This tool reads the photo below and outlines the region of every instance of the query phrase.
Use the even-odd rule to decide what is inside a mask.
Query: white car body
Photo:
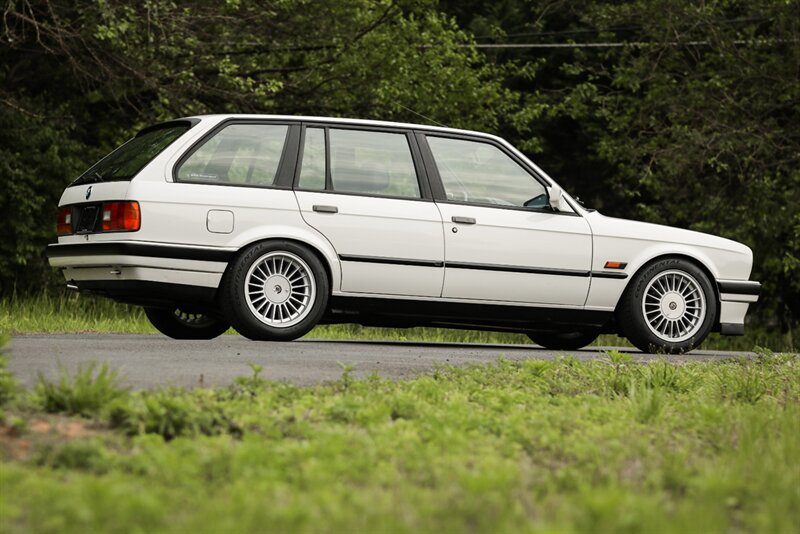
[[[758,283],[748,281],[752,265],[752,251],[743,244],[703,233],[608,217],[584,208],[565,192],[558,211],[512,209],[429,198],[405,199],[327,191],[300,190],[294,181],[289,187],[249,187],[176,181],[176,168],[188,151],[218,127],[231,121],[263,121],[291,126],[287,161],[299,151],[300,133],[307,124],[403,132],[409,136],[444,135],[493,143],[548,187],[559,188],[555,181],[506,141],[490,134],[400,123],[312,117],[243,115],[217,115],[188,118],[194,125],[142,168],[133,179],[67,187],[58,206],[74,206],[102,200],[138,201],[141,212],[141,228],[134,232],[87,232],[61,236],[48,250],[51,266],[62,268],[69,285],[124,301],[143,304],[169,302],[183,306],[213,307],[224,274],[235,254],[256,242],[273,239],[291,240],[310,248],[321,258],[330,278],[330,309],[326,321],[407,326],[422,324],[520,331],[532,330],[542,317],[545,324],[565,324],[574,316],[577,324],[590,324],[614,332],[613,315],[633,275],[654,259],[679,256],[697,264],[713,283],[718,311],[715,328],[725,334],[742,334],[747,306],[758,299]],[[490,320],[501,307],[517,316],[523,308],[542,313],[531,315],[529,327],[522,319],[499,322]],[[474,304],[474,311],[462,316],[447,310],[446,305],[464,306]],[[430,162],[415,152],[415,166],[430,167]],[[453,218],[474,219],[474,224],[453,223]],[[605,268],[608,261],[624,264],[622,269]],[[315,207],[335,207],[336,213],[316,211]],[[485,325],[479,317],[482,308],[488,316]]]

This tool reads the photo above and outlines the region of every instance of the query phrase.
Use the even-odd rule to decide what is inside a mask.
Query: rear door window
[[[420,187],[407,135],[402,133],[366,130],[307,127],[298,182],[299,190],[327,190],[335,192],[404,198],[420,198]]]
[[[262,124],[230,124],[217,131],[213,136],[207,139],[188,156],[183,161],[177,170],[177,180],[188,182],[261,186],[270,186],[274,184],[288,131],[288,125]]]

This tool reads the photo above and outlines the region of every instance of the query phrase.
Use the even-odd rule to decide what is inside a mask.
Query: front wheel
[[[170,309],[145,307],[144,312],[151,323],[157,330],[171,338],[187,340],[212,339],[217,337],[229,329],[229,325],[223,321],[207,315],[189,312],[179,309]]]
[[[224,276],[221,287],[222,293],[221,307],[231,324],[240,334],[253,340],[276,341],[289,341],[303,336],[314,327],[325,311],[329,292],[329,285],[325,269],[316,255],[302,245],[287,241],[269,241],[253,245],[237,257]]]
[[[555,350],[577,350],[590,344],[599,336],[599,331],[592,330],[593,331],[560,332],[532,332],[527,335],[533,342],[545,348]]]
[[[637,273],[623,295],[617,311],[617,321],[624,335],[638,348],[644,352],[660,352],[674,354],[685,353],[700,345],[710,332],[715,322],[717,310],[715,292],[706,274],[693,263],[680,258],[668,258],[653,263]]]

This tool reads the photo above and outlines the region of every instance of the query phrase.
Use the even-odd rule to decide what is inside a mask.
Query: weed
[[[64,367],[60,366],[58,382],[54,383],[47,380],[44,376],[40,374],[36,388],[37,400],[45,411],[49,413],[64,413],[70,415],[79,415],[85,417],[97,416],[109,403],[127,395],[126,391],[120,387],[116,370],[111,371],[106,363],[98,367],[94,362],[86,366],[79,367],[73,379]]]

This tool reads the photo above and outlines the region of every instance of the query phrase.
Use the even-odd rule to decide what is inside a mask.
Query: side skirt
[[[464,329],[503,331],[523,333],[533,331],[573,331],[577,328],[598,328],[605,332],[613,332],[613,312],[574,309],[509,306],[489,304],[459,303],[397,299],[379,299],[335,296],[331,298],[328,311],[321,322],[330,324],[343,323],[352,323],[368,326],[397,327],[401,328],[423,326]]]

